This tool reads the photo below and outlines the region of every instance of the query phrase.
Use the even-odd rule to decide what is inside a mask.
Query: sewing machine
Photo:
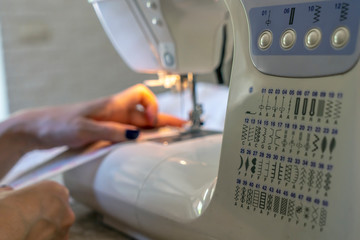
[[[226,20],[228,9],[233,28],[234,54],[227,113],[223,135],[205,135],[173,142],[162,139],[122,145],[104,157],[66,173],[64,179],[74,198],[89,205],[103,215],[104,222],[138,239],[195,239],[199,240],[242,239],[260,240],[271,239],[316,239],[321,240],[358,239],[360,220],[360,192],[357,185],[360,181],[358,172],[360,168],[358,143],[360,139],[359,83],[360,67],[358,60],[360,51],[359,22],[360,2],[356,0],[339,1],[279,0],[225,0],[226,9],[221,1],[180,1],[105,0],[92,2],[103,25],[117,50],[132,68],[141,71],[174,73],[205,72],[214,69],[217,62],[220,37],[219,28]],[[185,28],[193,29],[202,24],[207,36],[188,36]],[[131,31],[136,31],[137,38],[126,40]],[[214,17],[205,18],[207,10]],[[124,23],[130,28],[124,30],[120,25]],[[190,42],[195,46],[194,51],[189,50]],[[135,54],[138,49],[146,56]],[[198,50],[207,50],[200,54],[194,54]]]

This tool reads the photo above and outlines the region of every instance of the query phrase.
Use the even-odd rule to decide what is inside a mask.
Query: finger
[[[157,115],[156,117],[150,116],[145,112],[143,111],[133,110],[128,113],[128,117],[129,121],[128,122],[132,125],[142,128],[147,128],[151,127],[151,128],[156,126],[157,119]]]
[[[69,205],[68,207],[65,211],[66,213],[62,223],[61,229],[62,228],[64,232],[68,232],[68,231],[70,228],[74,223],[76,219],[75,213],[73,211]]]
[[[139,104],[141,104],[144,108],[145,117],[147,122],[145,125],[155,126],[156,124],[157,119],[158,107],[157,99],[153,92],[148,88],[142,84],[138,84],[133,87],[127,90],[126,91],[124,95],[127,95],[128,99],[130,100],[129,105],[135,106]]]
[[[69,196],[70,196],[68,188],[61,184],[57,182],[50,180],[47,180],[43,181],[28,187],[29,188],[33,187],[38,188],[39,191],[42,192],[50,192],[54,193],[65,202],[69,202]]]
[[[188,122],[186,121],[178,118],[167,114],[160,113],[159,115],[158,113],[158,119],[156,127],[169,126],[181,127],[185,125]]]
[[[138,84],[133,87],[129,89],[129,94],[134,95],[132,94],[137,93],[139,97],[135,103],[135,104],[139,104],[139,103],[145,107],[146,108],[154,108],[151,110],[157,110],[157,99],[154,93],[148,88],[144,85],[142,84]]]
[[[114,122],[105,122],[107,121],[101,122],[88,120],[86,121],[87,127],[87,131],[86,135],[88,143],[102,140],[114,142],[119,142],[127,140],[132,140],[136,139],[139,135],[139,130],[131,125],[127,125]]]
[[[152,124],[149,124],[149,123],[144,115],[144,113],[136,111],[134,111],[128,114],[131,119],[131,124],[141,128],[150,128],[166,126],[170,126],[181,127],[187,123],[187,121],[178,118],[167,114],[163,114],[161,113],[157,114],[156,119],[155,117],[156,121]]]
[[[88,117],[95,120],[102,121],[111,121],[130,124],[133,124],[133,120],[130,116],[130,113],[137,112],[141,119],[139,118],[142,122],[141,126],[156,126],[158,107],[156,96],[145,86],[141,84],[138,84],[134,86],[107,99],[101,99],[85,105],[84,110],[84,116]],[[142,106],[141,110],[137,108],[138,104]]]

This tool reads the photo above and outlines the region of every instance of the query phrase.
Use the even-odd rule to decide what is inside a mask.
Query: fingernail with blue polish
[[[140,131],[138,130],[132,130],[128,129],[128,131],[127,129],[125,135],[127,139],[132,140],[136,139],[139,135]]]

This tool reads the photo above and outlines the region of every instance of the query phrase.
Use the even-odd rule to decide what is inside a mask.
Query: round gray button
[[[270,31],[266,30],[267,31],[262,32],[260,36],[259,37],[258,42],[258,46],[261,50],[265,50],[269,48],[271,46],[273,39],[272,33]]]
[[[161,20],[157,18],[153,18],[151,21],[153,25],[161,26],[162,25],[162,21]]]
[[[284,32],[281,38],[281,42],[280,40],[281,46],[282,48],[287,50],[293,47],[296,41],[296,34],[294,30],[290,29]]]
[[[157,5],[156,7],[156,3],[150,0],[149,0],[147,1],[146,2],[146,6],[147,8],[156,9]]]
[[[168,52],[165,52],[164,57],[165,64],[168,66],[173,66],[174,64],[174,58],[172,54]]]
[[[316,28],[315,28],[308,31],[305,37],[305,44],[308,49],[314,49],[319,46],[320,43],[322,38],[322,35],[320,30]]]
[[[331,42],[333,47],[338,49],[341,48],[342,48],[349,42],[350,38],[350,31],[345,27],[338,27],[334,32],[332,36]]]

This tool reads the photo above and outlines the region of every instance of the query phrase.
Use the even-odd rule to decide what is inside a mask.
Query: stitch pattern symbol
[[[268,160],[265,164],[264,173],[265,171],[264,176],[265,177],[267,178],[269,174],[270,168],[270,163]]]
[[[317,117],[323,117],[324,113],[325,105],[325,100],[319,100],[318,103],[317,113]]]
[[[327,213],[326,209],[322,208],[321,207],[319,222],[320,227],[324,227],[326,224]]]
[[[278,133],[282,130],[279,129],[275,131],[275,138],[274,143],[276,147],[277,145],[277,147],[281,145],[279,143],[278,145],[278,140],[281,139],[281,138]]]
[[[293,200],[289,200],[288,209],[288,215],[289,217],[293,217],[294,215],[295,201]]]
[[[245,162],[245,170],[247,171],[249,167],[250,163],[249,165],[249,159],[248,156]]]
[[[302,114],[303,116],[306,115],[307,111],[308,103],[309,99],[308,98],[304,98],[306,99],[303,99],[303,103]]]
[[[281,142],[283,147],[285,148],[288,143],[287,141],[287,137],[288,131],[286,130],[285,129],[283,141]]]
[[[321,149],[322,153],[324,153],[326,149],[327,145],[327,139],[328,138],[324,137],[321,143]]]
[[[315,224],[317,224],[317,220],[319,216],[319,212],[318,214],[319,208],[315,207],[312,207],[312,218],[311,222]]]
[[[242,156],[240,154],[240,165],[238,169],[238,176],[240,173],[240,171],[244,163],[244,160]]]
[[[300,218],[300,216],[303,211],[303,205],[300,201],[300,205],[297,206],[295,212],[295,216],[298,221]]]
[[[322,171],[318,171],[316,178],[316,187],[319,191],[322,187],[323,177],[323,173]]]
[[[298,140],[300,141],[296,144],[296,146],[298,149],[299,152],[300,150],[303,146],[301,142],[303,137],[303,133],[301,132],[300,132]]]
[[[288,199],[284,198],[281,198],[281,202],[280,213],[281,214],[285,216],[287,212],[287,207]]]
[[[314,134],[315,140],[312,142],[314,147],[312,150],[312,152],[314,152],[318,150],[319,148],[320,147],[316,144],[319,142],[320,138],[319,139],[318,135]]]
[[[330,154],[332,154],[336,146],[336,139],[335,138],[331,138],[333,139],[331,140],[329,148]]]
[[[256,126],[255,129],[254,142],[256,143],[260,142],[261,128],[262,127]]]
[[[267,130],[268,129],[264,127],[263,129],[264,129],[262,137],[263,137],[262,143],[265,144],[266,142]]]
[[[261,192],[260,195],[260,199],[259,208],[261,209],[265,209],[266,203],[266,194],[265,192]]]
[[[300,172],[300,179],[299,183],[301,187],[302,186],[305,184],[307,172],[305,168],[303,166]]]
[[[253,207],[258,207],[259,205],[260,191],[256,190],[254,191],[253,200]]]
[[[241,136],[242,141],[245,141],[247,138],[248,133],[248,129],[249,127],[245,124],[243,124],[242,131],[242,138]]]
[[[280,116],[282,116],[282,114],[285,110],[284,104],[285,98],[283,95],[282,100],[282,104],[280,108],[279,106],[279,110],[281,114]]]
[[[264,93],[261,98],[261,104],[259,106],[260,111],[264,109],[264,104],[263,106],[264,98]]]
[[[294,165],[296,166],[293,166],[292,182],[294,184],[298,181],[299,177],[299,170],[298,166]]]
[[[270,97],[268,96],[267,98],[267,102],[265,107],[266,111],[267,113],[267,111],[271,110],[271,106],[269,105],[269,101]]]
[[[314,16],[313,21],[314,19],[313,23],[316,23],[320,21],[320,17],[321,9],[323,7],[316,5],[315,10]]]
[[[240,201],[241,203],[245,203],[246,189],[244,186],[241,190],[241,196]]]
[[[310,112],[310,116],[314,116],[315,114],[316,99],[312,99],[311,102]]]
[[[275,103],[273,107],[272,108],[272,109],[274,112],[275,115],[277,108],[278,110],[277,104],[278,98],[279,97],[275,96]]]
[[[266,208],[268,211],[271,211],[273,202],[273,195],[269,194],[267,195]]]
[[[333,118],[335,120],[339,119],[341,115],[342,102],[337,100],[338,101],[335,101],[334,109],[334,113]]]
[[[278,213],[280,208],[280,198],[279,196],[275,196],[274,201],[273,211],[276,213]]]
[[[275,130],[272,128],[270,128],[271,132],[270,137],[270,141],[268,143],[269,145],[273,143],[274,142],[274,138]]]
[[[251,170],[250,168],[252,174],[255,174],[256,170],[257,158],[253,158],[251,162],[252,164]]]
[[[283,171],[284,173],[283,168],[284,168],[281,163],[279,163],[278,172],[278,179],[280,182],[283,178]]]
[[[304,212],[304,218],[308,220],[310,216],[310,208],[309,207],[305,207]]]
[[[332,100],[328,100],[325,108],[325,118],[330,118],[332,117],[333,105],[334,104]]]
[[[307,152],[310,148],[310,137],[311,137],[310,133],[308,133],[306,138],[306,142],[304,146],[304,147]]]
[[[258,163],[257,171],[257,175],[259,178],[262,174],[263,164],[263,160],[259,160]]]
[[[239,202],[240,189],[239,191],[240,187],[237,185],[236,187],[234,201],[235,199],[235,205],[238,200]]]
[[[249,127],[248,136],[248,142],[252,142],[254,139],[255,127]]]
[[[277,163],[273,163],[275,164],[272,164],[271,170],[271,174],[270,178],[273,180],[274,180],[276,175]]]
[[[291,96],[288,107],[288,111],[287,111],[289,115],[291,108],[292,102],[292,98]]]
[[[247,192],[247,196],[246,203],[247,205],[251,205],[253,200],[253,190],[252,189],[248,189]]]
[[[292,165],[286,165],[285,167],[285,171],[284,180],[289,183],[291,182],[291,181]]]
[[[294,115],[298,115],[299,114],[300,102],[300,98],[296,98],[295,107],[294,111]]]
[[[343,2],[342,4],[340,17],[340,21],[344,21],[348,19],[349,5],[348,3]]]
[[[330,173],[327,173],[325,176],[325,183],[324,187],[325,191],[329,191],[330,190],[331,178],[332,177]]]
[[[308,184],[307,184],[309,188],[312,188],[314,185],[315,171],[312,169],[310,169],[309,172],[308,180]]]

